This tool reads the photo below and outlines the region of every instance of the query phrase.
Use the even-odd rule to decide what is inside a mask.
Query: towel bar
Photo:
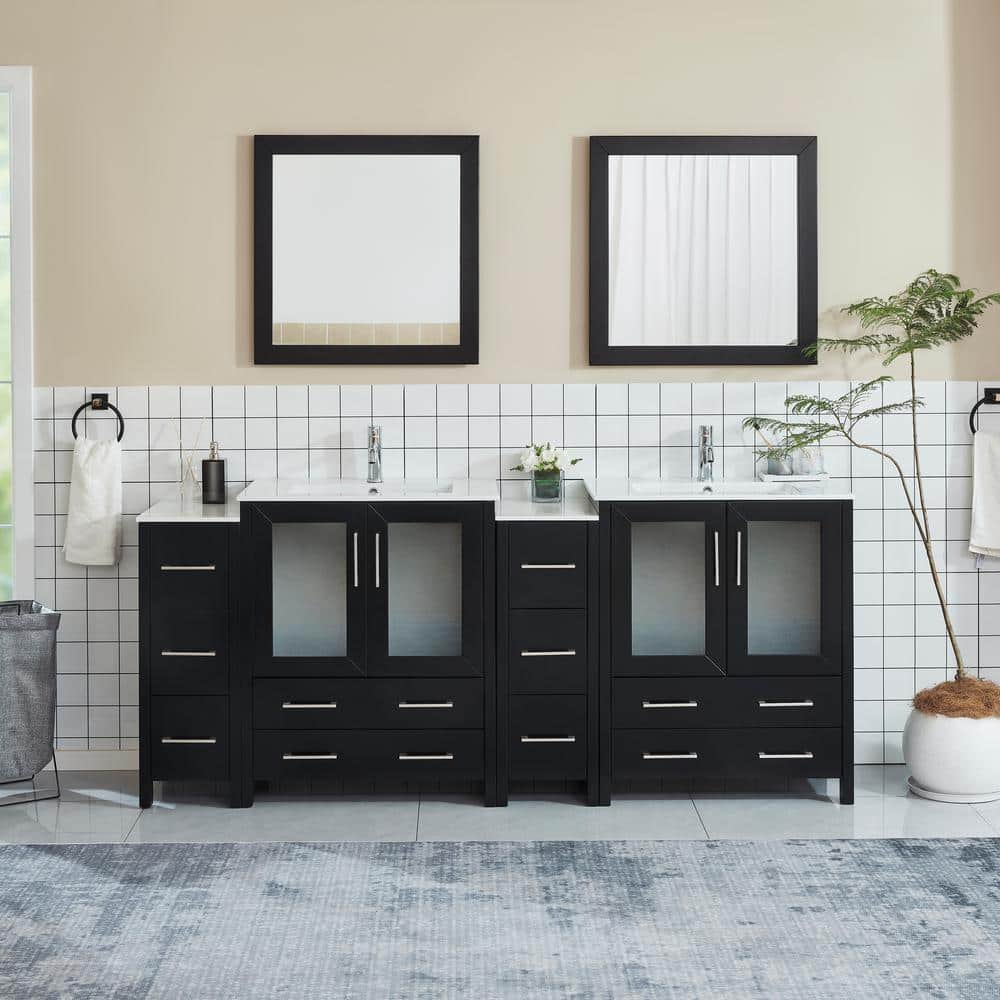
[[[993,405],[1000,404],[1000,388],[994,387],[987,387],[982,398],[975,404],[970,413],[969,419],[970,429],[973,435],[977,432],[976,422],[976,413],[983,404]]]
[[[125,425],[123,416],[118,408],[110,402],[108,393],[92,393],[89,401],[80,405],[73,415],[71,428],[73,437],[77,439],[77,420],[81,412],[88,408],[95,410],[111,410],[116,414],[118,422],[117,442],[121,441],[124,434]]]

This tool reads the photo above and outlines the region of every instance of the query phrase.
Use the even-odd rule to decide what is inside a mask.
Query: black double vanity
[[[374,793],[383,789],[481,787],[486,805],[505,805],[512,782],[578,781],[591,805],[608,804],[616,788],[671,788],[691,779],[739,777],[839,777],[842,802],[853,801],[851,500],[826,489],[755,483],[702,484],[598,479],[554,506],[499,494],[495,482],[260,481],[216,509],[180,498],[161,501],[140,517],[140,800],[151,806],[154,780],[207,779],[229,783],[233,806],[250,806],[258,783],[290,782]]]

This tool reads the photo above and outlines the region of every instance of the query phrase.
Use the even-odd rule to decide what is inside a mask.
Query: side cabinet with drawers
[[[541,781],[585,782],[589,804],[598,803],[597,614],[598,523],[594,521],[497,521],[498,769],[499,804],[506,804],[511,783]]]
[[[609,803],[613,785],[674,781],[696,778],[839,777],[841,802],[853,802],[852,514],[850,501],[797,499],[752,501],[602,502],[601,651],[601,729],[611,737],[601,744],[600,801]]]
[[[230,637],[237,619],[238,525],[216,522],[183,524],[140,524],[140,804],[145,809],[152,804],[154,780],[195,779],[232,780],[234,804],[239,798],[239,775],[242,767],[238,744],[232,737],[233,719],[230,707],[230,678],[234,668],[230,655]]]
[[[253,802],[253,781],[329,779],[347,786],[481,784],[487,805],[495,802],[495,681],[494,614],[494,504],[471,502],[244,502],[241,511],[242,544],[247,563],[244,596],[247,625],[241,632],[242,652],[235,693],[243,757],[251,763],[244,776],[243,803]]]

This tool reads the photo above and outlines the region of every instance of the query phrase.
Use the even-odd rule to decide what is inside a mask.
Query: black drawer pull
[[[698,758],[698,752],[676,753],[660,753],[644,752],[641,757],[645,760],[673,760],[694,759]]]
[[[771,701],[760,699],[758,701],[758,707],[763,709],[778,708],[810,708],[814,707],[814,701],[810,699],[795,701]]]
[[[647,700],[643,700],[642,705],[642,709],[668,709],[691,708],[697,708],[699,703],[695,700],[672,702],[660,702]]]
[[[197,651],[189,651],[161,650],[160,657],[180,657],[185,658],[189,657],[202,658],[212,658],[217,655],[215,650]]]
[[[166,564],[160,566],[160,570],[166,572],[206,571],[216,571],[216,564],[194,565],[180,565]]]
[[[454,754],[450,753],[431,753],[425,754],[405,753],[406,752],[397,754],[398,760],[403,761],[450,761],[454,759]]]
[[[576,649],[565,649],[563,650],[523,650],[519,653],[521,657],[570,657],[576,655]]]
[[[525,744],[544,743],[576,743],[576,737],[571,735],[563,736],[526,736],[520,736],[520,742]]]
[[[298,754],[294,753],[285,753],[281,756],[283,760],[302,760],[306,761],[315,760],[338,760],[338,753],[332,753]]]
[[[310,703],[284,701],[281,706],[283,710],[293,710],[297,709],[314,710],[321,710],[336,709],[338,706],[338,702]]]
[[[454,702],[449,700],[441,702],[410,702],[404,701],[398,702],[397,707],[400,709],[450,709],[454,708]]]
[[[521,563],[519,567],[523,570],[574,570],[578,567],[576,563],[547,564]]]
[[[213,745],[217,743],[217,738],[182,738],[164,737],[160,739],[161,744],[174,745]]]
[[[793,753],[771,753],[762,751],[758,753],[758,758],[762,760],[768,760],[773,759],[777,760],[784,759],[813,759],[814,755],[812,752],[808,751]]]

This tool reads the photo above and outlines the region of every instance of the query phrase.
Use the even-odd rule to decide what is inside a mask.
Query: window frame
[[[33,434],[33,260],[32,175],[32,69],[27,66],[0,66],[0,92],[6,93],[9,99],[10,167],[11,371],[12,429],[11,433],[13,550],[13,596],[23,599],[35,596]]]

